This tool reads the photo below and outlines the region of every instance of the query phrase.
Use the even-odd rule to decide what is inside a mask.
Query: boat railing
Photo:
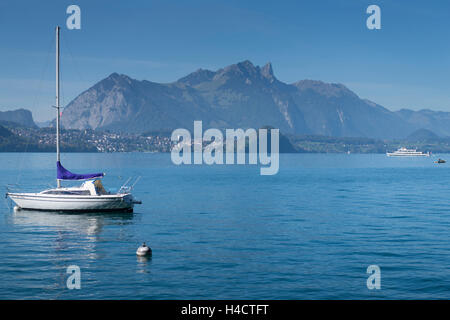
[[[43,190],[41,189],[46,188],[50,189],[55,187],[49,184],[28,184],[24,185],[16,183],[14,184],[9,184],[5,185],[6,193],[35,193],[37,189],[38,190]]]
[[[141,178],[141,176],[139,176],[134,180],[133,184],[129,185],[128,184],[132,179],[132,177],[128,178],[124,184],[120,187],[118,193],[130,193],[133,189],[134,187]]]

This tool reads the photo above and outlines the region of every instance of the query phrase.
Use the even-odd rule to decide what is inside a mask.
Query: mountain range
[[[126,75],[113,73],[79,95],[67,105],[62,114],[62,126],[67,129],[83,129],[106,130],[131,133],[141,133],[151,131],[170,131],[176,128],[192,129],[194,120],[203,120],[203,128],[259,128],[263,126],[272,126],[287,134],[302,135],[319,135],[337,137],[363,137],[381,139],[403,139],[409,137],[417,130],[426,129],[441,137],[450,136],[450,112],[426,110],[414,111],[406,109],[391,111],[376,103],[360,97],[342,84],[324,82],[313,80],[303,80],[289,84],[276,79],[270,62],[262,67],[256,66],[247,60],[215,71],[200,69],[172,83],[160,83],[133,79]]]

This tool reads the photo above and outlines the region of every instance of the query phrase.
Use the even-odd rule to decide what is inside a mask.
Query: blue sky
[[[32,110],[37,121],[53,118],[54,90],[54,26],[62,25],[62,84],[63,104],[67,104],[80,93],[113,72],[124,73],[134,78],[160,82],[171,82],[199,68],[217,69],[247,59],[258,65],[272,62],[275,75],[280,80],[289,83],[304,79],[312,79],[343,83],[360,96],[374,101],[392,110],[403,108],[419,109],[426,108],[450,111],[450,42],[448,37],[450,29],[450,3],[446,1],[315,0],[307,1],[193,0],[177,1],[129,0],[102,1],[98,0],[80,1],[36,1],[5,1],[0,2],[0,111],[22,107]],[[72,3],[81,7],[81,30],[67,30],[66,25],[66,9]],[[381,30],[368,30],[366,26],[366,9],[372,3],[381,7]]]

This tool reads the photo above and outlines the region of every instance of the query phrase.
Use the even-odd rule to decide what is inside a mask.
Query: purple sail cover
[[[57,179],[64,180],[83,180],[96,178],[103,177],[104,173],[83,174],[79,174],[73,173],[64,168],[61,164],[60,161],[57,161]]]

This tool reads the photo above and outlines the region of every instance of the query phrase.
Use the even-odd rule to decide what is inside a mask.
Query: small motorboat
[[[442,163],[446,163],[446,160],[441,159],[439,158],[438,160],[433,163],[436,163],[441,164]]]

